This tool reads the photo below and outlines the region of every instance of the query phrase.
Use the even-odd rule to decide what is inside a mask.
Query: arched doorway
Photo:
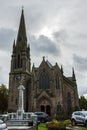
[[[40,110],[40,111],[45,112],[50,116],[51,116],[51,109],[50,105],[46,105],[45,107],[45,105],[41,105]]]
[[[45,95],[46,94],[45,92],[43,93],[45,96],[42,96],[40,98],[38,98],[38,100],[37,100],[37,107],[38,107],[38,111],[46,112],[48,115],[51,116],[51,106],[52,106],[52,102],[51,102],[50,98],[47,97],[47,95]],[[45,93],[45,94],[44,94]]]

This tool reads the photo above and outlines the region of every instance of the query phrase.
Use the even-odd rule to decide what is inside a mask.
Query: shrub
[[[62,123],[66,126],[70,126],[71,124],[71,120],[66,120]]]
[[[53,129],[57,130],[64,129],[67,127],[65,126],[70,126],[71,125],[71,121],[69,120],[61,121],[61,122],[56,120],[52,120],[54,121],[48,122],[46,123],[48,130],[55,130]]]

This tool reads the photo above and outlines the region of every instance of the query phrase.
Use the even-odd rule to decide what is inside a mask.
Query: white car
[[[76,111],[72,113],[72,115],[71,120],[73,125],[78,124],[83,124],[87,126],[87,111]]]
[[[0,122],[0,130],[8,130],[7,127],[6,123],[4,123],[1,119]]]
[[[47,113],[43,112],[35,112],[35,113],[37,116],[38,121],[43,122],[45,122],[49,120],[49,117]]]

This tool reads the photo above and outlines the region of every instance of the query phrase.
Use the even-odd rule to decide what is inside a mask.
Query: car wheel
[[[87,119],[84,125],[85,125],[86,128],[87,126]]]
[[[76,124],[76,122],[73,118],[72,121],[71,121],[73,126],[77,125]]]

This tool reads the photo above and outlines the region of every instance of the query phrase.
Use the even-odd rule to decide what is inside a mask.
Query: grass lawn
[[[38,126],[38,130],[49,130],[46,128],[46,124],[44,123],[40,123]],[[87,130],[87,128],[85,127],[83,127],[79,126],[80,130]]]
[[[82,130],[87,130],[87,128],[85,127],[78,127]]]
[[[38,126],[38,130],[48,130],[46,127],[45,123],[40,123]]]

